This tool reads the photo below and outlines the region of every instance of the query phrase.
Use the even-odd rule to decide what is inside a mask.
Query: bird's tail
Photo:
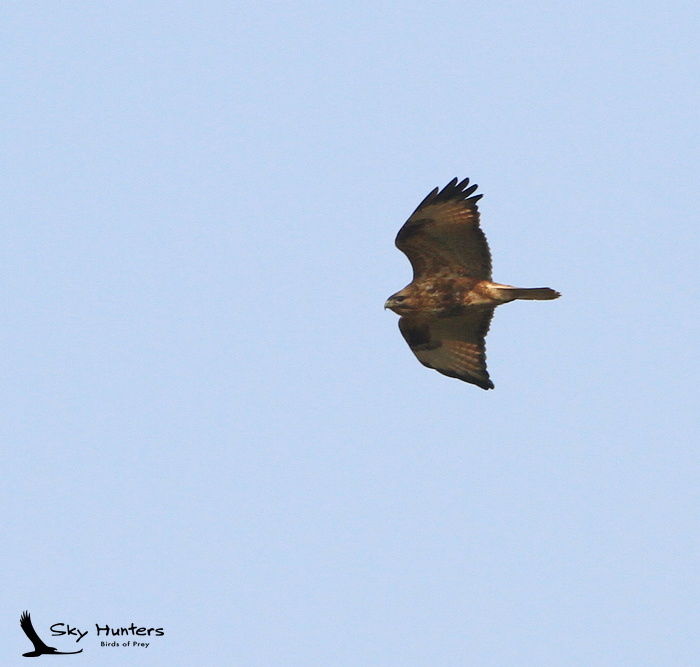
[[[550,288],[519,288],[503,285],[498,285],[498,290],[502,298],[509,300],[523,299],[526,300],[551,300],[561,297],[560,293]]]

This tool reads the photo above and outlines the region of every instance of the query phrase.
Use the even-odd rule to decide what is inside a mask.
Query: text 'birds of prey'
[[[491,282],[491,256],[485,236],[479,225],[478,201],[483,195],[471,196],[478,186],[469,186],[469,178],[459,182],[456,178],[441,190],[436,188],[425,198],[403,226],[396,237],[396,246],[406,254],[412,265],[414,274],[412,282],[387,300],[385,306],[400,315],[399,328],[411,349],[422,364],[441,373],[487,389],[494,388],[486,368],[485,341],[495,307],[517,299],[536,300],[557,299],[561,294],[549,288],[520,288]]]

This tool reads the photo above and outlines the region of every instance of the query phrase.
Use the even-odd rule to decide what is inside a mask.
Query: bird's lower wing
[[[447,376],[457,378],[485,389],[492,389],[494,386],[486,369],[485,340],[493,314],[493,309],[483,309],[459,316],[433,319],[402,317],[399,321],[400,329],[411,349],[422,364]]]

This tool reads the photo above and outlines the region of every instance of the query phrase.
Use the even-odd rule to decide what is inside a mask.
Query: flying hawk
[[[491,282],[491,256],[485,236],[479,225],[478,201],[483,195],[472,196],[478,185],[469,186],[469,178],[460,182],[455,178],[441,190],[435,188],[421,203],[400,230],[396,238],[396,246],[408,256],[413,268],[413,281],[386,301],[385,306],[400,315],[399,328],[411,349],[422,364],[441,373],[487,389],[495,388],[486,369],[485,340],[495,307],[517,299],[548,300],[559,298],[560,294],[549,288],[520,288]]]
[[[37,657],[41,655],[62,655],[80,653],[83,649],[73,652],[59,652],[56,648],[47,646],[39,637],[34,628],[28,611],[24,611],[20,618],[20,624],[25,633],[34,646],[34,651],[22,654],[25,657]]]

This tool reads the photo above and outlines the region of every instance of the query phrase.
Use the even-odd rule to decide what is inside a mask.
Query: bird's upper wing
[[[49,648],[39,637],[33,627],[29,613],[26,611],[22,613],[20,620],[20,625],[27,636],[34,646],[36,650],[48,650]]]
[[[477,204],[482,195],[471,196],[476,189],[476,184],[468,188],[469,178],[458,183],[456,178],[440,191],[436,187],[422,202],[401,229],[396,238],[396,246],[407,255],[413,267],[415,280],[435,275],[445,271],[461,273],[483,280],[491,280],[491,256],[485,236],[479,225],[479,214]]]
[[[493,314],[493,309],[472,310],[459,316],[440,318],[426,318],[419,315],[401,317],[399,321],[400,330],[411,349],[422,364],[441,373],[476,385],[484,389],[492,389],[494,386],[486,369],[485,340]]]

